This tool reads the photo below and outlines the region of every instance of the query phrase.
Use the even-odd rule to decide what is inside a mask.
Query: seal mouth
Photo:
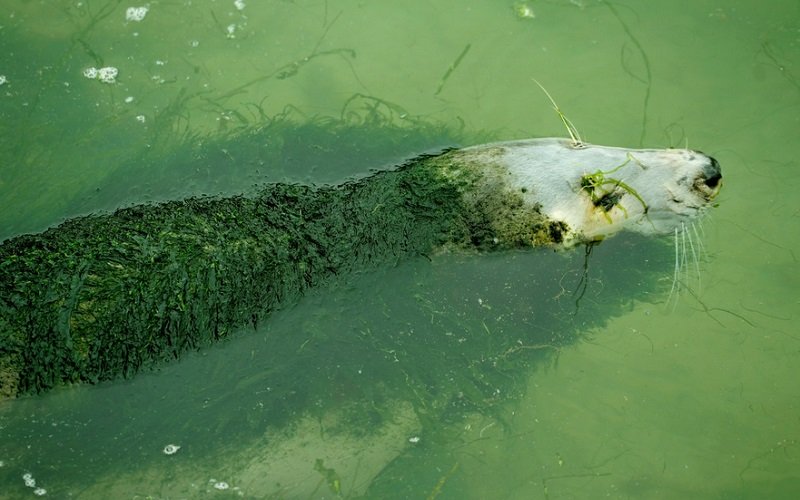
[[[718,161],[714,157],[709,157],[709,164],[704,167],[695,183],[697,190],[702,193],[705,198],[710,201],[718,195],[722,185],[722,179],[721,168]]]

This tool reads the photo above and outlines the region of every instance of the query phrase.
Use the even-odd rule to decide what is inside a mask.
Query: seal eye
[[[606,193],[594,202],[595,206],[602,207],[604,211],[608,212],[615,206],[618,204],[623,194],[624,193],[615,189],[614,191]]]

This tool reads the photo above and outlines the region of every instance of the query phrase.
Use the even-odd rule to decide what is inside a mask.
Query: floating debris
[[[7,83],[8,81],[6,76],[4,75],[0,75],[0,86],[1,86]]]
[[[226,490],[230,487],[228,483],[223,481],[219,481],[214,483],[214,488],[218,490]]]
[[[535,14],[531,5],[527,2],[519,2],[513,5],[513,9],[518,18],[523,19],[531,19],[535,18]]]

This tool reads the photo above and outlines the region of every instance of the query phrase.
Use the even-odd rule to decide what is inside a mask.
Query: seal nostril
[[[716,188],[719,184],[722,178],[721,174],[717,172],[717,174],[711,176],[707,178],[704,182],[708,187],[712,188]]]
[[[718,187],[722,178],[720,166],[716,159],[710,157],[710,164],[704,170],[704,175],[705,177],[704,184],[710,188],[714,188]]]

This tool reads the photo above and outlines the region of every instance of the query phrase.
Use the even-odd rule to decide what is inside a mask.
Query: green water
[[[795,498],[800,492],[799,302],[797,162],[793,151],[800,126],[800,6],[795,2],[698,1],[662,2],[528,1],[535,18],[521,18],[515,2],[343,2],[250,0],[241,11],[231,2],[153,2],[143,22],[125,21],[126,2],[5,1],[0,6],[0,72],[7,80],[0,89],[0,238],[43,229],[67,217],[135,202],[205,193],[244,192],[258,182],[281,180],[331,182],[369,171],[438,144],[425,141],[390,150],[375,160],[272,164],[234,157],[223,142],[211,152],[198,148],[286,112],[298,120],[363,117],[366,105],[377,105],[397,123],[443,123],[467,141],[565,134],[533,78],[543,83],[589,142],[630,147],[685,146],[700,149],[720,160],[725,178],[719,205],[704,224],[701,282],[666,306],[671,270],[667,261],[655,294],[637,297],[636,286],[614,292],[613,273],[629,273],[624,263],[643,259],[623,238],[601,244],[579,314],[570,295],[580,278],[581,250],[562,257],[532,253],[485,256],[437,256],[358,276],[318,291],[252,333],[133,380],[0,403],[0,497],[33,497],[22,477],[27,472],[55,498],[180,498],[218,495],[285,498],[386,497],[405,498]],[[567,346],[526,346],[501,359],[516,361],[511,371],[494,371],[480,362],[480,352],[493,350],[492,334],[506,339],[578,328],[583,341]],[[114,85],[83,77],[86,67],[118,67]],[[465,386],[462,407],[443,396],[465,380],[485,380],[485,386]],[[418,355],[368,339],[391,333],[399,345],[423,346]],[[463,355],[463,372],[429,369],[438,357],[444,362]],[[182,161],[201,150],[194,171]],[[170,442],[182,446],[174,456],[161,453]],[[377,349],[358,359],[365,342]]]

